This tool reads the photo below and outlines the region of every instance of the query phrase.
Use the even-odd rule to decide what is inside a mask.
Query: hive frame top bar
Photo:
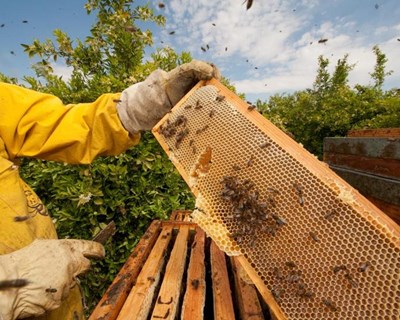
[[[278,319],[290,318],[301,319],[305,317],[324,319],[371,316],[376,311],[375,301],[364,300],[361,294],[374,297],[377,278],[387,277],[385,284],[393,289],[388,295],[400,293],[399,275],[400,227],[310,153],[257,112],[247,107],[249,105],[216,80],[200,81],[153,129],[153,133],[197,198],[196,206],[202,209],[193,211],[193,218],[214,240],[221,248],[231,254],[239,254],[239,260]],[[256,192],[251,191],[249,196],[257,198],[256,205],[264,205],[270,199],[269,218],[273,217],[280,226],[272,232],[256,225],[252,233],[247,230],[245,219],[228,217],[227,212],[231,209],[229,201],[220,200],[222,175],[230,176],[230,181],[242,188],[246,177],[256,182]],[[194,164],[203,158],[209,158],[209,167],[203,176],[197,175],[195,184],[192,176]],[[178,132],[167,136],[163,130],[180,115],[183,125]],[[366,258],[378,256],[379,260],[372,260],[372,271],[364,273],[358,270],[365,267]],[[247,140],[237,135],[232,139],[224,140],[228,134],[235,134],[240,130],[247,136]],[[270,189],[278,192],[276,208],[268,193]],[[286,279],[280,280],[272,275],[277,270],[283,271]],[[357,302],[361,307],[372,305],[360,311],[351,311]],[[278,293],[281,285],[286,292],[282,302]],[[337,275],[332,270],[339,266],[347,270]],[[246,122],[246,127],[253,133],[244,132],[240,122]],[[247,234],[238,234],[238,228],[242,225]],[[384,300],[386,308],[393,308],[393,304]],[[232,164],[240,164],[238,171],[231,168]],[[299,278],[304,292],[299,294]],[[386,255],[377,253],[382,247]],[[390,311],[387,318],[394,315],[396,311]],[[284,250],[279,252],[280,244],[284,244]],[[370,241],[376,243],[368,250]],[[216,101],[222,101],[220,110]],[[312,294],[313,298],[306,297],[306,293]],[[249,162],[254,160],[255,164],[250,167]],[[223,193],[228,189],[226,181]],[[287,181],[294,177],[298,180]],[[383,261],[382,266],[376,264]],[[384,272],[380,267],[388,269]],[[336,210],[341,214],[335,215]]]

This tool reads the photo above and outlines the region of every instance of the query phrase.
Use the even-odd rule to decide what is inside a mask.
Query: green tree
[[[389,127],[400,127],[400,95],[398,90],[391,90],[383,92],[382,88],[386,77],[392,73],[386,71],[387,58],[376,45],[373,49],[376,59],[374,71],[371,75],[374,85],[355,85],[353,89],[348,82],[348,77],[354,66],[348,63],[348,54],[338,60],[333,72],[329,72],[329,60],[321,55],[318,59],[318,69],[312,88],[288,94],[273,95],[267,102],[258,101],[257,105],[264,115],[283,130],[292,134],[297,141],[301,143],[311,152],[321,157],[324,138],[330,136],[344,136],[351,129]]]
[[[123,264],[134,246],[153,219],[166,219],[172,210],[193,208],[194,200],[190,191],[151,133],[145,133],[139,145],[118,156],[98,158],[90,165],[68,165],[31,159],[22,159],[22,175],[32,186],[47,206],[55,222],[59,237],[90,239],[113,219],[117,227],[117,233],[106,244],[106,259],[93,264],[92,271],[83,278],[82,284],[86,299],[88,314],[92,310]],[[155,49],[148,60],[144,60],[144,50],[153,44],[152,33],[148,30],[142,30],[138,25],[156,24],[161,27],[166,23],[164,17],[155,14],[149,5],[133,6],[133,0],[88,0],[85,7],[88,14],[96,14],[96,20],[85,40],[77,39],[73,40],[62,30],[54,30],[54,40],[48,39],[42,42],[35,40],[30,44],[23,45],[29,57],[38,59],[34,67],[37,77],[24,77],[24,83],[30,88],[56,95],[66,104],[92,101],[102,94],[108,92],[119,92],[136,82],[144,80],[151,72],[159,67],[167,71],[182,63],[190,61],[191,57],[188,52],[177,53],[169,47]],[[56,62],[62,62],[72,70],[70,79],[64,79],[55,75],[51,66]],[[2,81],[17,83],[16,79],[0,75]]]

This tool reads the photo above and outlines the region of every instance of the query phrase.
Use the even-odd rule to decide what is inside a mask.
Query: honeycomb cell
[[[290,146],[292,153],[282,147],[281,137],[267,120],[253,117],[257,110],[250,111],[219,86],[208,85],[199,88],[182,100],[162,122],[155,135],[197,197],[192,219],[212,237],[219,247],[229,255],[244,255],[267,288],[277,294],[279,288],[283,292],[275,299],[288,319],[355,319],[370,318],[395,319],[398,314],[400,290],[400,256],[399,239],[380,223],[372,214],[364,212],[360,205],[355,206],[356,201],[352,191],[333,178],[328,181],[314,171],[313,166],[320,165],[318,160],[304,164],[301,160],[305,151],[294,144]],[[208,147],[211,151],[211,160],[204,164],[201,159]],[[207,168],[194,179],[193,170],[199,164]],[[222,102],[215,99],[218,94],[227,94]],[[346,267],[335,274],[333,268],[342,265]],[[367,262],[369,266],[360,272],[361,266]],[[317,236],[317,241],[310,236],[311,231]]]

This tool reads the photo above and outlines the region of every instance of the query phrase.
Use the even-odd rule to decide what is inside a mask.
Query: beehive
[[[197,198],[196,205],[192,217],[223,250],[231,255],[239,255],[247,271],[278,318],[301,319],[352,319],[357,318],[398,319],[400,306],[400,233],[397,225],[312,155],[263,117],[259,113],[214,79],[207,82],[201,82],[194,88],[154,127],[153,132]]]

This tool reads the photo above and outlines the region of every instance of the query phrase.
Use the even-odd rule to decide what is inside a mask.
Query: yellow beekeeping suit
[[[116,101],[121,94],[104,94],[94,102],[71,105],[64,105],[61,100],[54,96],[37,92],[13,85],[0,82],[0,254],[6,254],[19,249],[31,243],[34,239],[39,238],[49,239],[58,237],[48,212],[34,192],[20,178],[18,168],[18,157],[32,157],[69,163],[89,163],[96,157],[100,155],[116,155],[139,142],[140,134],[130,135],[121,124],[116,109]],[[40,318],[54,320],[69,319],[73,320],[82,318],[82,308],[79,290],[77,286],[60,308]],[[13,221],[16,216],[20,217],[28,215],[33,217],[24,221]]]

